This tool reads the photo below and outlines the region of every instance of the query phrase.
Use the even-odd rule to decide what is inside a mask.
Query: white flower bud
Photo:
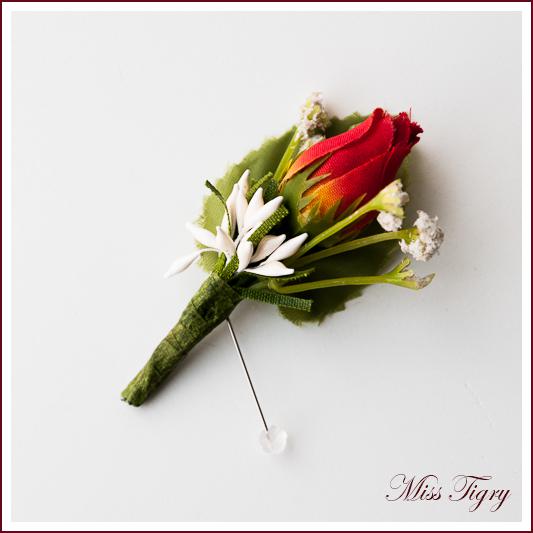
[[[247,218],[247,223],[243,227],[242,231],[246,231],[251,228],[259,225],[269,218],[275,211],[279,208],[283,201],[283,196],[278,196],[268,202],[255,212],[253,217]]]
[[[180,257],[174,261],[167,271],[164,275],[165,278],[168,278],[185,270],[191,265],[199,258],[202,253],[207,252],[217,252],[218,250],[211,248],[203,248],[205,249],[198,250],[188,255]]]
[[[297,131],[304,143],[306,142],[315,135],[323,133],[323,132],[329,123],[329,118],[324,108],[322,94],[319,92],[313,92],[301,108],[301,113],[299,122],[297,126]]]
[[[248,177],[249,179],[250,170],[248,169],[243,172],[243,173],[237,184],[239,188],[242,192],[244,196],[246,196],[248,192],[249,188],[249,184]]]
[[[236,213],[237,199],[239,191],[239,187],[237,183],[233,187],[232,191],[226,202],[227,211],[230,215],[228,220],[228,215],[225,211],[222,221],[221,226],[225,229],[227,229],[229,235],[232,237],[235,231],[237,218]]]
[[[384,230],[390,232],[399,230],[402,226],[402,218],[381,210],[377,218],[378,222]]]
[[[224,229],[217,225],[216,230],[216,249],[223,252],[229,259],[235,252],[235,244]]]
[[[191,223],[186,224],[187,229],[191,232],[195,240],[204,246],[213,248],[216,247],[216,238],[214,234],[207,230],[203,228]]]
[[[409,243],[404,240],[400,241],[400,247],[403,252],[412,256],[415,260],[427,262],[431,257],[437,253],[444,239],[444,231],[437,225],[438,217],[431,217],[423,211],[418,211],[418,217],[414,224],[418,231],[418,237]]]
[[[308,235],[307,233],[303,233],[299,235],[290,239],[277,248],[268,258],[265,262],[276,261],[281,261],[290,257],[294,255],[300,248],[305,240],[307,239]]]
[[[256,267],[248,268],[244,271],[248,272],[270,277],[278,277],[288,275],[294,273],[294,269],[288,268],[282,263],[278,261],[274,261],[270,262],[266,262]]]
[[[237,272],[242,272],[246,268],[247,268],[250,262],[251,258],[253,254],[253,244],[247,240],[243,240],[238,246],[236,251],[239,262],[239,264]]]
[[[256,262],[261,261],[273,253],[286,239],[286,234],[275,236],[277,235],[268,235],[264,237],[259,243],[254,254],[251,259],[251,262]]]
[[[263,190],[260,186],[254,194],[250,200],[244,216],[244,221],[243,228],[249,229],[253,225],[252,222],[255,218],[260,209],[264,206],[263,194]]]
[[[378,203],[382,211],[393,214],[398,217],[403,217],[404,212],[402,207],[409,201],[409,195],[403,191],[403,188],[401,180],[397,179],[384,188],[378,195],[377,198]]]

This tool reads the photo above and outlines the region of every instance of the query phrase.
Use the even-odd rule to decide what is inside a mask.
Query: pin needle
[[[248,370],[242,352],[232,325],[228,317],[226,320],[233,342],[238,353],[249,383],[251,389],[257,406],[266,432],[268,433],[269,429],[258,398],[253,384]]]

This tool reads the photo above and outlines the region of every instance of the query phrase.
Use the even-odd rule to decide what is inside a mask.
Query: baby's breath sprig
[[[303,151],[325,138],[325,131],[330,122],[328,115],[324,107],[322,93],[318,92],[313,92],[308,98],[305,103],[301,108],[299,121],[296,126],[294,133],[285,152],[278,165],[273,178],[276,182],[280,182],[296,156]]]
[[[438,217],[431,217],[423,211],[419,210],[417,219],[414,224],[417,231],[415,238],[400,240],[400,247],[403,252],[410,255],[416,260],[425,262],[432,258],[438,251],[444,239],[444,231],[437,225]]]

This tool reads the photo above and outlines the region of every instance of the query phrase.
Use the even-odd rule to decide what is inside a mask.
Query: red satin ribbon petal
[[[394,144],[407,143],[412,146],[418,142],[418,138],[417,135],[423,132],[422,128],[416,123],[411,121],[407,113],[403,112],[393,118],[395,131]]]
[[[376,119],[369,130],[367,135],[335,152],[314,173],[312,177],[318,176],[326,174],[331,174],[321,184],[339,177],[373,159],[379,155],[389,151],[392,145],[394,133],[393,121],[390,115],[385,114],[380,120]]]
[[[367,200],[376,195],[382,189],[381,178],[384,173],[384,168],[389,158],[389,152],[386,152],[364,164],[357,167],[337,178],[324,183],[321,182],[310,189],[305,193],[312,195],[314,199],[306,208],[306,210],[310,208],[318,202],[319,206],[319,213],[323,215],[341,199],[336,215],[338,216],[360,197],[364,195]]]
[[[378,108],[374,110],[371,116],[350,130],[337,136],[331,137],[312,146],[301,154],[292,165],[284,179],[288,180],[299,171],[325,156],[345,146],[358,140],[367,133],[375,121],[381,119],[384,113],[382,109]]]

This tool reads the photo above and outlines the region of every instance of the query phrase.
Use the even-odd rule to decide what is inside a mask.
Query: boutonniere
[[[167,278],[179,274],[198,260],[209,276],[188,304],[177,323],[157,347],[148,361],[122,393],[122,399],[133,405],[140,406],[191,349],[223,321],[228,320],[235,307],[247,298],[277,306],[282,316],[296,324],[310,321],[319,323],[328,315],[343,310],[347,301],[360,295],[363,288],[375,284],[386,284],[417,290],[425,287],[433,280],[433,273],[419,278],[410,267],[411,259],[427,261],[437,252],[443,240],[443,233],[435,218],[420,210],[416,220],[405,228],[404,207],[410,198],[403,188],[406,177],[405,159],[419,139],[422,129],[407,113],[391,114],[377,107],[367,118],[356,113],[343,118],[327,117],[320,94],[314,93],[303,106],[298,124],[279,137],[267,140],[259,149],[250,153],[215,183],[206,182],[209,193],[198,221],[187,226],[198,249],[175,259],[166,274]],[[262,443],[274,451],[283,447],[286,436],[282,430],[268,426],[261,411],[265,430]],[[394,266],[388,268],[395,251],[405,254]]]

